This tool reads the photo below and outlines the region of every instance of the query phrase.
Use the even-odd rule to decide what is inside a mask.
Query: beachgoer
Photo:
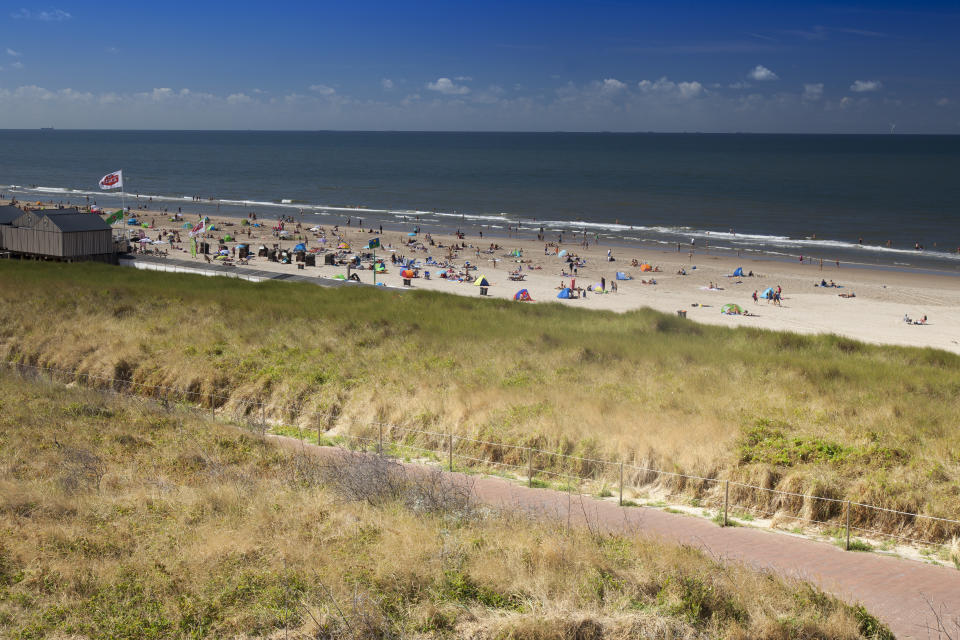
[[[755,304],[759,303],[758,302],[758,292],[759,291],[755,290],[752,295],[752,298]]]

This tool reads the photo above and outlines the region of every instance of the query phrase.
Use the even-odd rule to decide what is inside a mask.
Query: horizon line
[[[75,132],[175,132],[200,133],[393,133],[404,134],[408,133],[425,134],[513,134],[542,135],[546,134],[597,135],[694,135],[717,136],[868,136],[901,137],[936,136],[951,137],[960,136],[960,133],[854,132],[760,132],[738,131],[677,131],[627,130],[621,131],[603,130],[468,130],[374,129],[198,129],[161,128],[157,129],[91,128],[21,127],[23,128],[0,128],[0,132],[54,132],[58,131]]]

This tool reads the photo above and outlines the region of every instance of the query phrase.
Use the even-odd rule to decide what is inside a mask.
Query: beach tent
[[[349,250],[350,246],[346,243],[342,242],[338,244],[338,249],[345,250]]]
[[[191,229],[192,227],[193,226],[189,223],[184,223],[182,226],[182,228],[187,229]]]
[[[561,250],[558,254],[558,257],[566,257],[568,254],[569,253],[565,250]]]
[[[244,219],[242,220],[241,221],[241,226],[247,226],[250,224],[249,220],[245,219]]]
[[[632,278],[633,277],[627,275],[626,273],[619,271],[617,272],[616,273],[616,279],[619,280],[631,280]]]
[[[569,288],[564,288],[558,293],[557,298],[562,299],[567,299],[571,298],[571,289]]]
[[[729,315],[740,315],[744,313],[743,308],[736,304],[730,303],[724,304],[721,308],[721,313]]]
[[[640,265],[640,270],[643,272],[649,272],[653,270],[652,266],[648,263],[645,263]]]
[[[602,283],[598,282],[597,282],[592,285],[592,290],[595,292],[604,292],[604,288]]]
[[[513,257],[523,257],[523,254],[521,249],[515,249],[511,251],[510,255]]]
[[[232,242],[234,239],[231,235],[227,234],[224,237],[224,241],[227,242]]]
[[[415,237],[417,234],[413,232],[409,232],[407,235],[410,237]]]
[[[332,277],[334,278],[332,279],[345,280],[347,279],[345,275],[341,274],[338,274]]]
[[[214,225],[209,225],[207,228],[208,231],[213,231],[217,230],[216,226]]]
[[[128,225],[138,225],[138,222],[136,218],[132,218],[128,220]]]
[[[476,280],[474,283],[475,286],[486,287],[490,287],[489,281],[485,277],[481,275]]]
[[[294,248],[294,252],[305,252],[306,248],[304,244],[302,243],[298,243]]]
[[[764,299],[773,299],[775,295],[775,290],[769,287],[761,293],[760,297]]]
[[[516,301],[533,301],[533,300],[529,293],[527,289],[521,289],[515,294],[514,299]]]
[[[738,267],[733,273],[732,275],[736,277],[740,277],[744,276],[743,270],[742,267]]]
[[[377,263],[375,266],[375,271],[378,272],[386,272],[386,270],[385,266],[381,263]]]
[[[414,270],[410,269],[406,269],[401,271],[401,277],[407,279],[416,277],[416,273]]]

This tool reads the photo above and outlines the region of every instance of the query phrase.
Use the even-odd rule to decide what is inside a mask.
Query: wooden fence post
[[[850,503],[849,499],[846,503],[846,537],[845,550],[850,551]]]
[[[528,451],[528,488],[532,488],[533,476],[533,450],[531,447]]]
[[[624,465],[622,461],[619,464],[619,506],[623,507],[623,499],[624,477]]]
[[[725,498],[724,502],[723,523],[724,527],[728,526],[728,516],[729,494],[729,480],[725,480]]]
[[[448,446],[448,465],[449,471],[453,472],[453,436],[452,431],[449,435]]]

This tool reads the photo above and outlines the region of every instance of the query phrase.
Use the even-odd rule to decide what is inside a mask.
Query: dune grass
[[[365,465],[392,465],[369,456],[340,460],[286,450],[249,432],[207,421],[195,412],[167,411],[143,400],[109,397],[90,390],[31,382],[0,371],[0,636],[17,640],[74,637],[128,639],[253,637],[316,638],[511,638],[518,640],[594,638],[888,638],[890,633],[862,608],[847,605],[809,586],[713,559],[696,550],[628,536],[595,536],[551,522],[477,509],[465,495],[432,480],[418,489],[416,477],[402,473],[383,483],[381,466],[362,476]]]
[[[960,402],[960,357],[939,350],[869,345],[843,338],[704,326],[648,310],[620,314],[438,294],[355,288],[326,289],[304,284],[260,283],[119,269],[101,265],[64,265],[6,262],[0,265],[0,358],[191,391],[190,401],[222,405],[218,410],[241,413],[257,400],[267,403],[268,418],[332,433],[371,433],[370,420],[456,433],[481,440],[530,445],[551,451],[626,462],[951,518],[960,518],[960,440],[956,436]],[[945,540],[956,531],[940,523],[854,509],[854,525]],[[747,492],[733,496],[739,503],[839,519],[841,507],[771,504],[769,495]],[[498,460],[525,465],[515,452],[475,445]],[[573,472],[596,472],[587,462]]]

